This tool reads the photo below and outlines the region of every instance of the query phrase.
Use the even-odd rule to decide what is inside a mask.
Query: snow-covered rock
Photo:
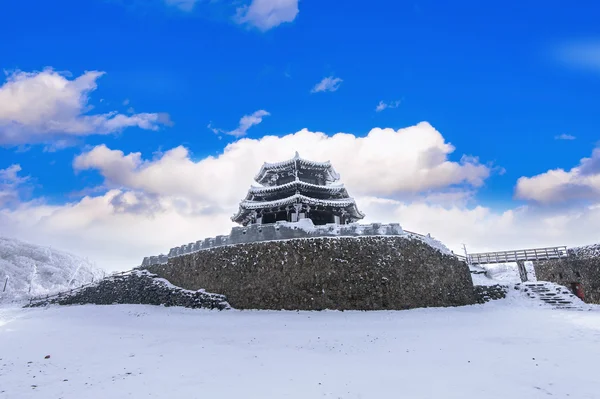
[[[14,239],[0,237],[0,302],[20,301],[35,296],[53,294],[70,288],[79,286],[104,277],[106,273],[87,260],[65,252],[50,248],[27,243]]]

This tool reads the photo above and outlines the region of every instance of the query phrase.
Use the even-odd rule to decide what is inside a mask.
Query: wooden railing
[[[553,247],[517,250],[469,254],[468,259],[469,263],[474,265],[479,264],[504,263],[522,261],[547,260],[552,259],[557,259],[567,257],[568,255],[566,246],[561,246],[557,247]]]

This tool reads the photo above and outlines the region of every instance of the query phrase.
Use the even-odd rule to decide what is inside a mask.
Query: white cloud
[[[235,21],[240,24],[247,24],[255,27],[262,31],[266,31],[282,24],[294,21],[299,12],[298,5],[298,0],[253,0],[249,5],[238,8]]]
[[[561,44],[557,48],[556,54],[561,62],[576,68],[585,69],[596,71],[600,71],[600,40],[596,39],[589,39],[585,40],[573,41]]]
[[[465,243],[470,252],[517,249],[563,245],[572,246],[583,245],[600,242],[600,234],[597,228],[600,222],[600,206],[585,207],[572,210],[544,210],[534,207],[521,207],[499,212],[481,205],[469,207],[459,206],[444,206],[419,202],[412,203],[388,201],[382,203],[375,201],[370,202],[362,199],[362,208],[368,211],[368,220],[397,220],[405,229],[425,234],[430,233],[443,242],[457,253],[462,253],[461,244]]]
[[[157,209],[150,213],[127,211],[126,206],[133,207],[145,201],[139,193],[121,190],[112,190],[103,195],[84,198],[78,202],[57,206],[24,203],[17,210],[0,209],[0,235],[6,235],[66,250],[92,259],[107,270],[124,270],[138,265],[144,256],[166,252],[169,248],[220,234],[227,234],[233,224],[229,221],[232,211],[205,212],[196,208],[196,202],[180,197],[159,197],[154,200]],[[597,227],[600,223],[600,207],[589,207],[572,212],[540,213],[533,208],[521,208],[498,212],[486,207],[441,206],[422,202],[403,202],[385,198],[357,197],[358,206],[367,214],[367,221],[399,222],[405,229],[425,234],[430,233],[458,253],[462,253],[460,244],[465,243],[470,252],[559,245],[579,245],[600,242],[600,236]]]
[[[281,137],[269,136],[258,139],[245,138],[228,145],[221,155],[197,160],[184,147],[178,147],[145,160],[140,153],[128,154],[99,145],[74,159],[75,170],[96,170],[103,176],[108,192],[88,196],[72,203],[57,206],[44,204],[41,200],[21,203],[15,207],[0,209],[0,233],[64,249],[89,257],[108,269],[125,269],[139,264],[143,256],[167,251],[170,247],[229,232],[232,224],[229,218],[236,210],[262,163],[289,159],[297,149],[304,158],[316,160],[331,160],[361,210],[368,214],[365,221],[398,222],[406,229],[435,236],[457,252],[463,242],[472,251],[509,249],[540,246],[586,244],[600,241],[600,205],[558,210],[531,206],[499,211],[473,203],[472,193],[488,178],[490,168],[480,164],[475,157],[463,157],[460,162],[448,161],[448,155],[454,150],[435,129],[425,122],[405,129],[373,129],[365,138],[343,133],[330,136],[305,130]],[[17,171],[13,170],[6,175],[13,181]]]
[[[20,164],[14,164],[4,169],[0,169],[0,206],[9,206],[14,203],[18,203],[20,199],[20,190],[29,178],[19,176],[19,172],[22,170]]]
[[[568,171],[561,169],[550,170],[544,173],[531,177],[522,177],[518,179],[516,187],[516,197],[520,199],[531,200],[541,203],[549,204],[552,203],[567,203],[578,200],[595,201],[600,201],[600,148],[594,149],[590,158],[583,158],[577,166],[572,168]]]
[[[490,173],[489,167],[480,164],[476,158],[464,157],[458,162],[449,161],[447,156],[455,150],[453,146],[445,142],[443,136],[428,123],[424,122],[401,130],[375,128],[365,138],[344,133],[328,136],[322,133],[303,130],[283,137],[267,136],[257,139],[244,139],[228,145],[219,157],[209,157],[197,162],[193,162],[187,149],[180,147],[167,151],[159,158],[149,161],[143,160],[140,153],[127,154],[101,145],[75,158],[74,165],[76,170],[97,169],[113,187],[123,187],[161,195],[172,193],[190,198],[205,200],[211,198],[218,203],[233,207],[245,192],[263,162],[289,159],[297,150],[305,158],[317,160],[330,160],[342,176],[344,182],[357,194],[398,195],[410,196],[458,185],[481,186]],[[220,187],[217,194],[214,187]]]
[[[196,4],[199,0],[164,0],[167,5],[176,7],[183,11],[190,12],[193,10]]]
[[[22,203],[17,207],[0,209],[0,234],[13,235],[23,239],[63,248],[97,260],[101,265],[110,269],[133,267],[143,256],[168,250],[172,246],[228,232],[233,223],[228,219],[237,209],[238,203],[245,195],[263,161],[277,161],[290,158],[298,150],[303,157],[316,160],[330,159],[342,176],[342,180],[371,220],[398,221],[393,212],[379,213],[379,204],[371,205],[375,196],[394,204],[395,209],[403,203],[394,198],[409,198],[426,206],[437,201],[447,206],[462,206],[472,189],[481,185],[490,173],[489,168],[478,163],[475,158],[465,157],[459,162],[451,162],[446,157],[454,150],[433,127],[426,123],[404,129],[373,129],[365,138],[342,133],[331,136],[306,130],[281,137],[269,136],[258,139],[243,139],[228,145],[220,156],[195,160],[185,147],[178,147],[144,160],[140,153],[127,154],[100,145],[76,157],[73,163],[75,171],[96,170],[104,177],[103,186],[110,190],[104,194],[88,196],[76,202],[59,206],[45,205],[42,200]]]
[[[401,101],[399,100],[395,100],[397,101],[392,101],[388,103],[383,102],[385,101],[380,101],[375,110],[376,112],[380,112],[384,110],[389,108],[390,109],[396,108],[400,105]]]
[[[555,136],[555,140],[575,140],[576,138],[575,136],[568,134],[560,134]]]
[[[324,78],[311,89],[311,93],[324,92],[333,92],[338,90],[340,86],[343,81],[341,78],[331,76]]]
[[[7,74],[6,82],[0,88],[0,145],[14,145],[28,143],[48,142],[57,139],[96,134],[108,134],[120,131],[128,127],[136,127],[149,130],[157,130],[161,124],[169,123],[168,114],[152,113],[141,113],[130,115],[119,114],[115,111],[101,114],[90,114],[89,96],[97,87],[96,80],[105,73],[97,71],[89,71],[74,79],[48,68],[41,72],[27,72],[17,71]]]
[[[211,122],[207,127],[212,131],[217,134],[221,133],[233,136],[237,138],[245,136],[247,132],[251,127],[261,123],[264,117],[270,115],[270,113],[264,110],[259,110],[249,115],[244,115],[240,120],[238,127],[232,131],[228,131],[221,129],[213,127]]]
[[[269,136],[258,139],[243,139],[228,145],[221,155],[195,160],[185,147],[177,147],[146,160],[140,153],[128,154],[99,145],[75,158],[73,165],[76,171],[97,170],[104,178],[105,193],[91,195],[69,204],[48,206],[41,200],[20,203],[11,207],[0,207],[0,233],[64,249],[89,257],[108,269],[125,269],[139,264],[143,256],[164,252],[173,246],[228,232],[233,224],[229,219],[252,182],[252,178],[264,161],[278,161],[291,157],[297,149],[305,159],[331,160],[360,208],[368,215],[365,221],[398,222],[406,229],[435,236],[457,252],[463,242],[472,251],[511,249],[525,247],[586,244],[600,241],[600,205],[557,210],[528,206],[499,212],[473,203],[473,192],[488,178],[490,168],[479,163],[476,158],[463,156],[460,162],[449,161],[448,156],[454,149],[439,132],[425,122],[405,129],[373,129],[365,138],[343,133],[330,136],[305,130],[281,137]],[[600,154],[595,152],[591,158],[585,158],[577,168],[577,176],[593,175],[598,169]],[[4,191],[14,193],[15,184],[24,183],[16,166],[4,170]]]

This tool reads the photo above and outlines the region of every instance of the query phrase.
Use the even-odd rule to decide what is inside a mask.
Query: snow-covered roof
[[[355,202],[353,198],[337,199],[325,200],[313,198],[299,194],[295,194],[285,198],[272,201],[255,201],[245,200],[240,203],[240,207],[248,209],[257,209],[274,207],[283,206],[294,203],[304,203],[312,205],[319,205],[333,207],[346,207],[355,205]]]
[[[279,191],[284,191],[289,188],[300,187],[310,189],[317,191],[332,193],[338,193],[346,190],[343,184],[329,185],[324,186],[322,185],[318,185],[301,181],[302,180],[297,180],[288,183],[277,186],[266,186],[258,187],[252,186],[249,191],[250,194],[264,194],[273,193]]]
[[[285,161],[274,163],[264,163],[254,179],[259,183],[264,184],[266,180],[266,177],[275,173],[299,167],[303,167],[307,169],[320,170],[326,173],[326,181],[333,182],[339,180],[340,176],[334,169],[329,161],[323,162],[317,162],[304,159],[299,156],[298,152],[296,152],[294,157]]]
[[[335,199],[326,200],[313,198],[299,194],[294,194],[294,195],[281,199],[270,201],[259,201],[245,200],[240,203],[240,206],[238,211],[231,219],[238,222],[245,215],[249,214],[249,211],[267,208],[275,208],[292,204],[299,203],[337,208],[345,208],[355,219],[361,219],[365,216],[357,207],[353,198]]]

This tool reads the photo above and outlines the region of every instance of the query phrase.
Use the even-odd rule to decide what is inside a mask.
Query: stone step
[[[581,311],[590,309],[582,307],[579,303],[579,299],[565,287],[552,283],[524,283],[520,286],[514,288],[521,289],[531,299],[539,301],[540,306],[544,306],[546,304],[556,309],[575,310]]]

